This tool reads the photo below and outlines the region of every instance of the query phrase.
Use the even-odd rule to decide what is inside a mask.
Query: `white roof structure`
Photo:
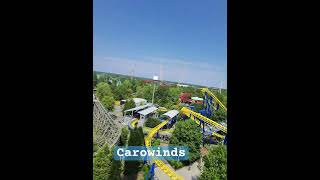
[[[189,85],[181,84],[177,84],[177,86],[182,87],[189,87]]]
[[[131,109],[125,110],[124,112],[132,111],[136,111],[144,109],[151,106],[153,104],[149,103],[147,105],[139,106],[136,107]]]
[[[175,110],[171,110],[169,111],[162,115],[170,116],[168,117],[172,118],[174,117],[180,112],[176,110]]]
[[[203,101],[203,98],[195,97],[191,97],[192,101],[193,100]]]
[[[132,98],[136,105],[140,105],[143,101],[143,103],[147,103],[147,100],[142,98]]]
[[[159,80],[159,77],[157,76],[153,76],[153,80]]]
[[[145,116],[153,112],[158,109],[159,108],[157,108],[153,106],[152,107],[148,107],[150,108],[137,112],[140,114]]]

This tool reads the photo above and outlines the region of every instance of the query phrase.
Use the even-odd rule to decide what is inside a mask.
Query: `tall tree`
[[[198,88],[194,90],[196,91],[194,92],[193,96],[200,97],[204,97],[204,95],[201,90],[202,89]]]
[[[102,82],[107,83],[107,76],[105,74],[101,73],[100,73],[98,77],[97,83],[101,83]]]
[[[105,179],[116,180],[121,180],[122,166],[122,165],[121,161],[117,160],[116,161],[113,157],[113,153],[115,152],[111,151],[111,155],[109,156],[111,164],[110,170],[108,178]]]
[[[145,126],[148,127],[153,128],[160,124],[162,122],[158,119],[154,118],[148,118],[145,123]]]
[[[131,88],[132,88],[132,86],[129,80],[125,80],[122,84],[116,87],[115,92],[115,98],[118,100],[127,99],[131,97],[133,92]]]
[[[128,99],[130,100],[126,101],[125,106],[124,104],[123,112],[128,109],[134,108],[136,106],[134,101],[132,100],[134,99]]]
[[[122,129],[122,133],[121,133],[119,146],[125,146],[126,145],[128,140],[129,130],[125,127],[123,128]]]
[[[226,146],[222,145],[217,145],[219,146],[213,147],[210,149],[208,154],[204,157],[204,168],[202,173],[199,179],[202,180],[226,180],[227,178],[227,151]]]
[[[161,86],[157,88],[155,94],[155,102],[161,106],[165,106],[169,101],[170,103],[169,91],[169,87],[163,86]]]
[[[146,99],[147,101],[151,102],[152,98],[153,86],[152,86],[148,84],[140,86],[137,87],[137,89],[136,96],[142,98]]]
[[[130,130],[130,136],[128,144],[128,146],[143,146],[144,144],[144,136],[143,131],[141,127]],[[126,175],[130,175],[138,173],[141,170],[142,166],[142,161],[125,161],[124,174]]]
[[[213,111],[213,114],[210,119],[211,119],[218,122],[225,122],[227,118],[227,113],[223,110],[221,108],[218,110]]]
[[[131,84],[132,84],[132,88],[131,86],[133,92],[136,92],[136,89],[139,84],[140,84],[140,80],[134,79],[133,80]]]
[[[195,111],[197,112],[202,109],[203,109],[203,105],[202,104],[192,103],[194,104],[190,104],[195,107]]]
[[[132,130],[130,130],[130,136],[128,144],[130,146],[140,146],[144,145],[144,136],[143,132],[142,127],[138,127],[140,128],[135,128]]]
[[[101,100],[102,105],[108,110],[111,111],[114,109],[114,98],[111,96],[104,96]]]
[[[208,89],[225,105],[226,107],[227,105],[227,91],[223,89],[222,88],[221,92],[220,94],[220,90],[216,89]]]
[[[178,102],[180,93],[181,93],[180,89],[176,87],[170,87],[169,90],[169,95],[170,101],[174,103],[175,104]]]
[[[101,100],[104,96],[108,96],[113,97],[113,92],[112,94],[111,89],[109,85],[110,84],[108,84],[104,82],[101,82],[97,84],[97,97]]]
[[[106,143],[103,147],[98,150],[96,155],[93,160],[93,179],[96,180],[105,180],[109,176],[111,168],[110,155],[111,157],[110,151]]]
[[[183,121],[178,121],[175,126],[175,128],[172,134],[172,136],[170,140],[170,145],[177,146],[188,146],[189,148],[189,161],[184,161],[185,165],[193,162],[199,158],[200,158],[200,149],[202,141],[201,129],[195,122],[190,119]]]

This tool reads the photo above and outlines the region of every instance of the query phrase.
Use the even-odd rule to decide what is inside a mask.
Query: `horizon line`
[[[179,82],[167,80],[162,79],[164,80],[158,80],[160,81],[173,82],[171,83],[181,84],[194,85],[203,87],[212,88],[219,89],[221,88],[219,87],[210,86],[206,86],[197,84],[193,84],[185,82]],[[152,80],[154,79],[140,76],[134,76],[126,74],[121,74],[109,72],[101,71],[93,70],[94,72],[105,73],[113,74],[118,75],[133,77],[140,78],[148,79]],[[225,90],[227,90],[227,88],[224,88],[222,86],[221,89]]]

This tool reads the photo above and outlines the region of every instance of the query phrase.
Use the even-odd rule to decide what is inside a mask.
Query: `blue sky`
[[[203,0],[199,1],[193,0],[94,0],[93,18],[93,66],[94,70],[129,75],[135,69],[134,74],[138,76],[151,78],[155,75],[160,75],[160,78],[166,80],[191,83],[208,86],[219,86],[221,80],[224,88],[226,88],[227,82],[227,0]]]

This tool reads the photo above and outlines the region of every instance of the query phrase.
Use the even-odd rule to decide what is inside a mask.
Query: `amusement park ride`
[[[179,111],[197,123],[202,128],[203,140],[204,144],[204,134],[206,130],[210,132],[206,132],[213,135],[219,138],[219,139],[223,139],[223,144],[227,145],[227,138],[226,136],[227,132],[227,128],[224,126],[208,118],[212,116],[214,111],[218,110],[221,106],[226,113],[227,109],[215,95],[207,88],[203,88],[202,91],[204,94],[204,98],[203,105],[204,109],[199,111],[200,113],[196,112],[191,109],[184,107]],[[173,180],[180,180],[184,179],[162,161],[160,160],[153,160],[153,162],[146,178],[146,180],[153,179],[154,175],[154,170],[156,164],[158,167]],[[149,148],[151,145],[151,140],[158,131],[162,128],[169,122],[173,121],[173,118],[169,118],[164,121],[150,131],[145,140],[146,147]],[[210,131],[210,128],[205,128],[205,126],[209,127],[213,127],[220,130],[222,134],[217,133],[219,132]]]
[[[188,108],[184,107],[180,110],[180,112],[194,121],[202,128],[203,142],[204,142],[205,133],[211,135],[218,137],[218,139],[222,140],[224,145],[227,145],[227,127],[224,126],[210,119],[210,118],[214,113],[212,112],[219,110],[220,107],[227,113],[227,109],[215,95],[207,88],[203,88],[200,90],[204,93],[203,109],[197,112],[196,113],[192,107]],[[119,125],[111,115],[102,105],[97,98],[93,94],[93,119],[94,129],[97,134],[97,140],[99,144],[107,143],[109,146],[113,146],[119,138],[121,133],[121,129]],[[151,160],[152,164],[146,179],[153,179],[154,175],[154,171],[155,165],[171,178],[169,179],[177,180],[181,180],[184,178],[179,175],[175,173],[175,171],[168,166],[161,160]],[[158,125],[150,130],[149,133],[145,139],[146,148],[150,148],[152,139],[162,128],[168,124],[174,123],[177,117],[176,114],[179,113],[175,110],[172,110],[177,112],[174,116],[168,117]],[[134,127],[138,121],[135,117],[131,122],[129,126]],[[212,130],[214,128],[219,131]]]

